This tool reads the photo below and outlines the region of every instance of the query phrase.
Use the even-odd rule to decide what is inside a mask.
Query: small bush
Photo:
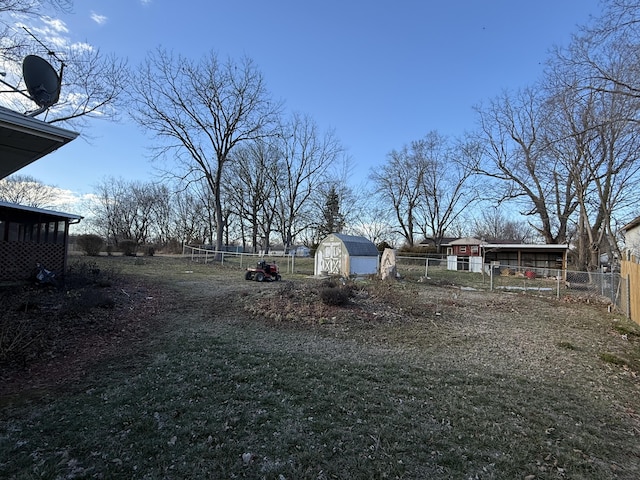
[[[336,306],[342,306],[346,305],[349,301],[350,293],[348,289],[331,287],[325,287],[320,290],[319,294],[322,301],[325,305]]]
[[[326,279],[322,280],[321,285],[321,287],[326,288],[335,288],[337,287],[337,283],[332,279],[328,278],[330,279]]]
[[[77,244],[81,251],[85,253],[89,256],[98,256],[100,253],[104,245],[104,240],[100,236],[93,234],[86,234],[78,236],[77,240]]]
[[[135,256],[137,251],[138,246],[136,242],[132,240],[123,240],[118,243],[118,246],[123,255],[128,256]]]
[[[60,311],[66,316],[83,316],[88,312],[95,308],[110,309],[115,308],[115,301],[112,297],[101,290],[89,287],[84,289],[67,292],[65,300]]]

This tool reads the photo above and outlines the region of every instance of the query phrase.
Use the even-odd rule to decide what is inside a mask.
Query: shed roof
[[[365,237],[340,234],[331,234],[340,239],[345,246],[350,256],[378,256],[379,253],[375,244]]]

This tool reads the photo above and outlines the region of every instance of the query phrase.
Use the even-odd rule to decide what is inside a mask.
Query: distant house
[[[292,254],[298,257],[309,257],[311,251],[309,247],[302,245],[300,245],[290,250],[290,254]]]
[[[492,264],[520,269],[530,268],[547,269],[551,275],[559,270],[566,271],[569,246],[565,244],[560,245],[552,244],[526,244],[493,242],[489,243],[472,237],[465,237],[454,240],[442,246],[447,248],[447,268],[451,270],[466,270],[478,272]]]
[[[24,206],[0,201],[0,280],[26,280],[33,276],[37,264],[41,264],[45,269],[63,274],[66,268],[68,245],[68,232],[70,224],[80,222],[81,216],[48,210]]]
[[[444,246],[447,252],[447,268],[450,270],[468,270],[474,272],[481,272],[483,263],[481,249],[482,241],[473,237],[464,237],[451,241]]]
[[[625,239],[625,249],[627,260],[633,255],[636,259],[640,259],[640,215],[622,227],[622,231]]]
[[[481,251],[480,246],[482,245],[482,241],[473,237],[462,237],[454,240],[442,245],[447,248],[447,255],[451,255],[467,257],[472,256],[481,256]]]
[[[431,237],[425,237],[421,242],[420,240],[419,246],[437,250],[438,246],[435,238]],[[439,243],[441,249],[446,247],[449,243],[458,239],[458,237],[442,237]]]
[[[344,276],[378,274],[379,253],[374,243],[364,237],[347,235],[334,233],[329,235],[321,241],[316,250],[314,262],[314,275],[328,274]]]

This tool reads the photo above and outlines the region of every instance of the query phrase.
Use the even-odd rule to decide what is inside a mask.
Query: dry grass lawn
[[[57,326],[49,344],[39,337],[42,348],[13,362],[8,356],[0,365],[0,478],[213,478],[288,479],[370,478],[539,479],[640,479],[639,404],[640,328],[603,306],[527,295],[469,290],[443,283],[355,281],[345,284],[292,275],[273,283],[246,282],[241,270],[225,266],[201,265],[170,257],[135,258],[105,257],[93,260],[91,271],[108,272],[109,282],[96,281],[79,293],[71,291],[18,314],[5,295],[3,306],[16,322],[46,310]],[[321,300],[326,289],[342,289],[349,296],[346,305],[328,305]],[[93,299],[86,309],[70,306],[68,297]],[[29,292],[18,306],[36,302],[39,292]]]

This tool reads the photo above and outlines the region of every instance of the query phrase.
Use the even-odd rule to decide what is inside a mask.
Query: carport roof
[[[4,178],[64,145],[76,138],[78,133],[57,127],[32,117],[21,114],[0,106],[0,179]]]

